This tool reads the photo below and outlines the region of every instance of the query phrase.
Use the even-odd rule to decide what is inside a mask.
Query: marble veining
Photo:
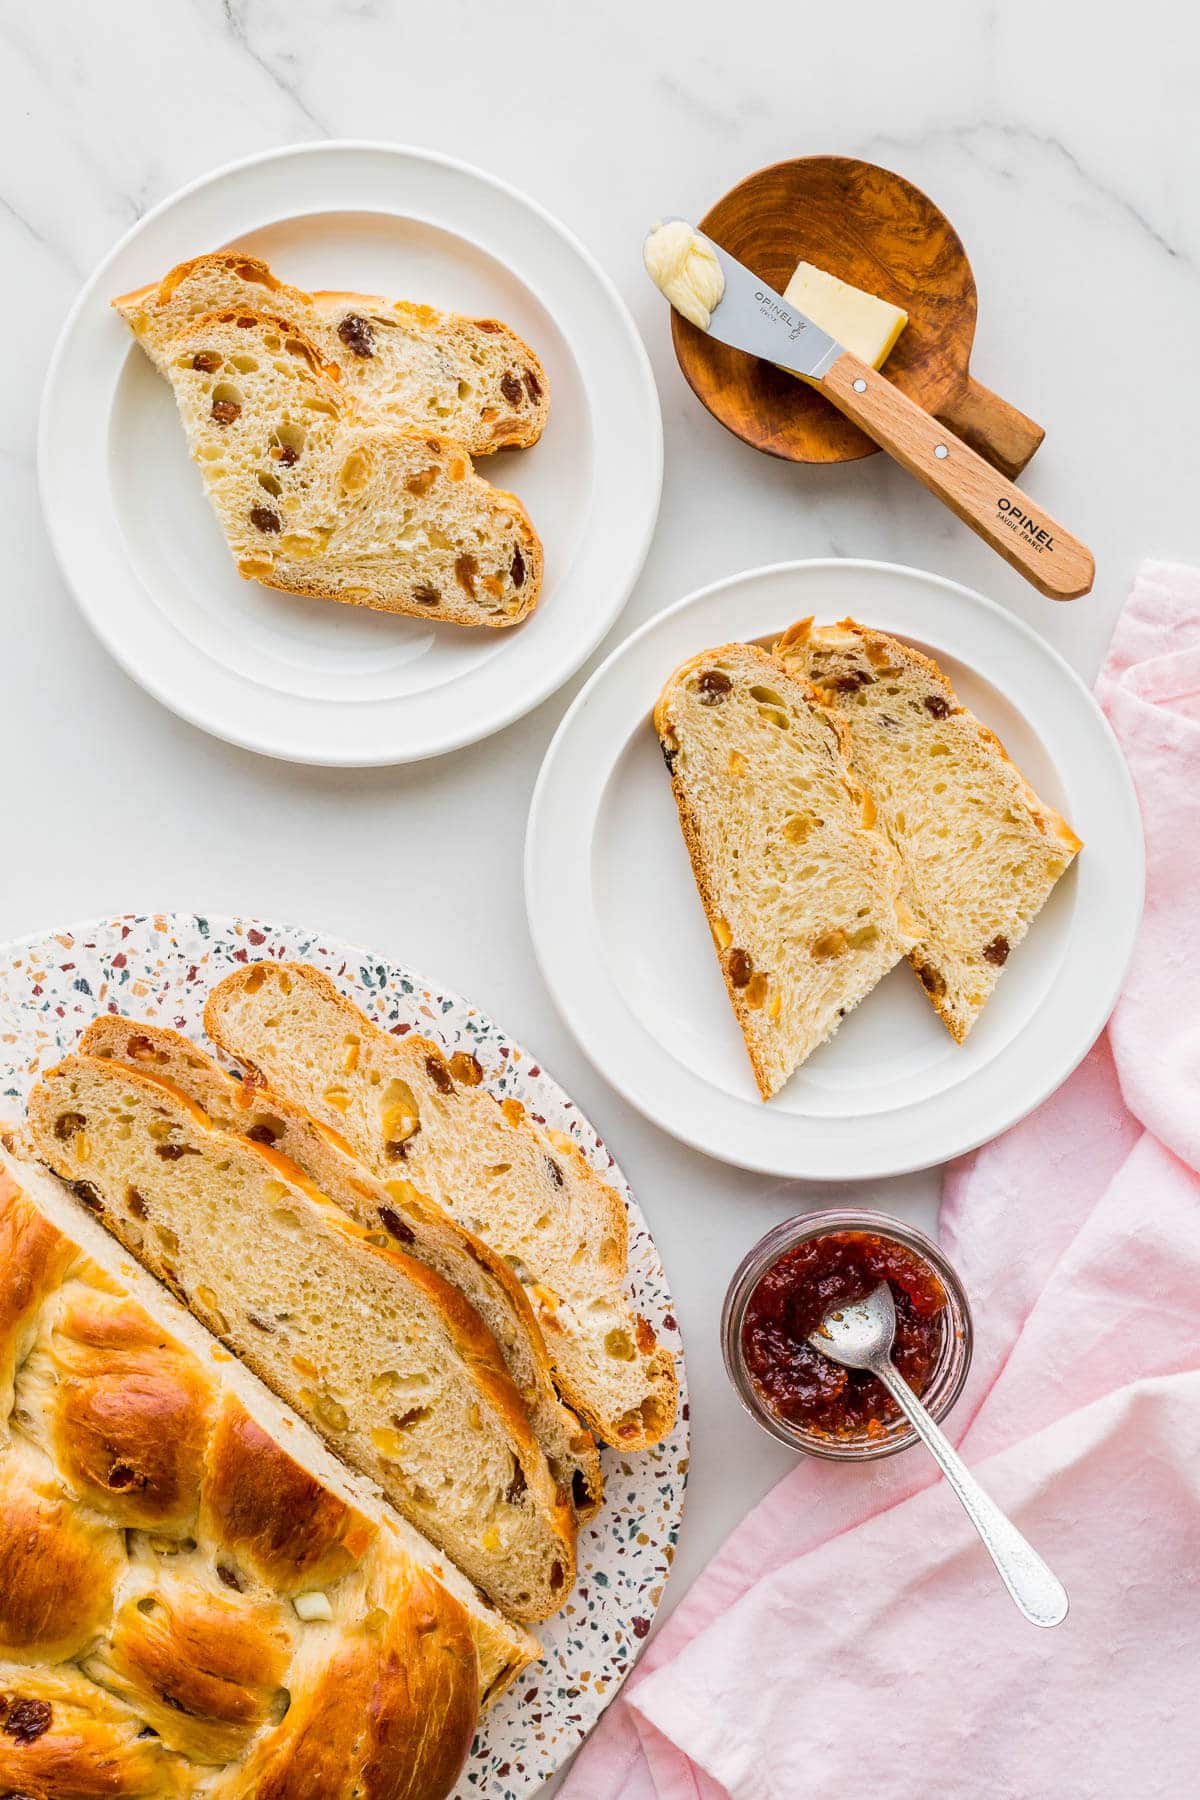
[[[0,937],[84,917],[159,907],[291,918],[373,947],[474,997],[542,1057],[613,1147],[647,1210],[679,1303],[697,1419],[688,1519],[666,1607],[788,1459],[742,1418],[721,1370],[715,1320],[728,1271],[765,1227],[822,1197],[815,1190],[723,1169],[667,1140],[606,1088],[555,1012],[536,971],[521,899],[521,845],[530,789],[550,735],[583,677],[491,743],[412,769],[344,773],[277,766],[204,738],[131,684],[83,625],[53,566],[36,505],[35,442],[39,393],[58,329],[85,275],[145,209],[221,162],[286,143],[340,135],[424,144],[492,170],[562,217],[603,263],[628,303],[655,365],[666,429],[666,478],[659,527],[642,579],[610,642],[693,588],[756,563],[832,554],[911,562],[983,589],[1034,626],[1090,679],[1141,556],[1200,558],[1193,403],[1200,387],[1197,323],[1200,21],[1174,0],[1082,10],[1068,0],[912,0],[906,8],[865,0],[850,8],[564,5],[558,0],[442,0],[424,7],[387,0],[59,0],[0,12],[0,312],[7,349],[0,455],[6,577],[0,627],[0,757],[7,772]],[[1071,607],[1043,601],[882,456],[844,468],[800,470],[754,455],[700,412],[674,365],[664,308],[639,269],[641,234],[663,209],[697,213],[752,168],[819,150],[862,155],[898,168],[936,199],[963,235],[980,288],[975,374],[1047,426],[1047,439],[1026,476],[1031,491],[1094,548],[1097,590]],[[938,1182],[927,1174],[852,1194],[929,1224]]]

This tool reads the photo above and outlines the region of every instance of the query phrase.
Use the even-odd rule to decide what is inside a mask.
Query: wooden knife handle
[[[1068,600],[1089,592],[1095,579],[1092,553],[1003,475],[876,371],[849,352],[843,352],[820,379],[819,390],[842,412],[930,490],[1040,592],[1055,600]]]
[[[1010,479],[1015,479],[1026,466],[1043,441],[1046,432],[1043,427],[969,375],[964,385],[935,415],[939,421]]]

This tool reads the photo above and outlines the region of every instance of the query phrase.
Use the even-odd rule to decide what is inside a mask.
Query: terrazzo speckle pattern
[[[456,1800],[515,1800],[533,1793],[571,1754],[615,1694],[648,1635],[670,1571],[682,1516],[688,1453],[688,1402],[682,1352],[666,1278],[642,1213],[608,1150],[586,1120],[532,1056],[465,1000],[335,938],[247,919],[159,914],[113,918],[0,946],[0,1119],[17,1120],[36,1077],[71,1048],[82,1029],[100,1011],[118,1012],[170,1026],[203,1041],[202,1010],[207,990],[234,968],[259,959],[305,960],[325,970],[372,1018],[399,1036],[414,1028],[440,1041],[448,1053],[464,1048],[477,1055],[492,1093],[519,1098],[536,1119],[569,1134],[626,1201],[630,1220],[630,1279],[633,1302],[679,1356],[680,1411],[669,1440],[636,1458],[604,1451],[605,1502],[599,1517],[579,1537],[577,1587],[567,1607],[538,1631],[546,1654],[487,1715],[456,1793]]]

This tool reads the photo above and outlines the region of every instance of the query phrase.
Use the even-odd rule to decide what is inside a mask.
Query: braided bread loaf
[[[420,1537],[345,1473],[318,1441],[109,1241],[52,1177],[17,1160],[8,1137],[0,1154],[0,1794],[38,1800],[202,1796],[204,1800],[436,1800],[450,1791],[469,1746],[480,1702],[500,1691],[538,1651],[535,1642],[492,1611]]]
[[[391,1503],[513,1618],[544,1619],[561,1606],[574,1582],[575,1522],[567,1492],[559,1492],[494,1339],[457,1290],[389,1237],[356,1224],[282,1155],[268,1146],[220,1130],[183,1092],[147,1068],[119,1068],[110,1061],[71,1055],[41,1077],[28,1099],[27,1133],[39,1156],[85,1200],[111,1233],[346,1461],[376,1483]]]

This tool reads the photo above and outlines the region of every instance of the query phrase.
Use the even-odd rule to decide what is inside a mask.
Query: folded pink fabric
[[[563,1800],[788,1800],[842,1794],[896,1800],[939,1794],[983,1800],[1080,1800],[1200,1794],[1200,1633],[1200,919],[1200,571],[1153,563],[1142,568],[1095,689],[1133,771],[1145,822],[1148,866],[1146,915],[1126,988],[1106,1033],[1067,1083],[1027,1121],[946,1171],[939,1233],[974,1302],[978,1339],[970,1384],[951,1421],[966,1459],[1067,1585],[1069,1620],[1050,1633],[1027,1626],[1007,1597],[959,1508],[927,1459],[912,1453],[873,1468],[799,1464],[738,1528],[662,1630],[573,1768]]]

